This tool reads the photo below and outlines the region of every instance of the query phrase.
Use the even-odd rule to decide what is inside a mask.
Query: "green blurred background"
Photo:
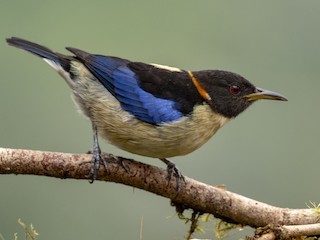
[[[260,101],[225,127],[201,149],[187,156],[173,159],[185,175],[212,185],[226,184],[228,190],[280,207],[305,208],[309,200],[319,201],[319,146],[320,130],[319,126],[320,110],[319,106],[320,20],[320,1],[278,0],[261,1],[251,0],[235,1],[166,1],[46,1],[11,1],[1,0],[0,17],[0,67],[1,71],[0,104],[0,147],[18,148],[81,153],[86,152],[92,145],[91,127],[88,121],[78,115],[70,98],[70,92],[63,80],[46,64],[38,58],[8,46],[5,41],[6,37],[16,36],[40,43],[65,54],[64,46],[72,46],[94,53],[119,56],[133,60],[169,65],[191,70],[210,69],[221,69],[233,71],[243,75],[258,86],[280,92],[289,98],[289,102]],[[176,215],[168,200],[140,190],[112,183],[95,182],[92,186],[87,181],[65,180],[34,176],[22,176],[0,175],[0,233],[7,239],[13,239],[13,233],[20,230],[16,219],[21,218],[27,223],[32,222],[40,234],[40,239],[139,239],[140,220],[143,216],[143,239],[182,239],[188,228]],[[103,150],[164,167],[158,160],[131,155],[106,144],[102,144]],[[203,238],[214,238],[213,225],[206,225],[206,233],[197,236]],[[237,234],[234,230],[227,239],[236,239],[249,232]]]

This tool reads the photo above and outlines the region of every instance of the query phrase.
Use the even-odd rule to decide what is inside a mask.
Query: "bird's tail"
[[[71,57],[63,55],[63,54],[53,52],[53,51],[48,48],[38,44],[19,38],[15,37],[11,38],[6,39],[6,40],[9,45],[25,50],[33,54],[42,58],[55,69],[58,70],[59,65],[61,67],[65,70],[68,71],[70,67],[70,63]]]
[[[45,47],[35,43],[22,39],[14,37],[6,39],[7,43],[12,46],[23,49],[43,58],[45,58],[56,62],[60,62],[59,61],[58,55],[51,50]]]

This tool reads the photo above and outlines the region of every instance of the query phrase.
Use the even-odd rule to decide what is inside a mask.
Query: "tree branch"
[[[253,227],[280,226],[274,236],[283,236],[312,235],[320,235],[320,215],[318,209],[291,209],[275,207],[225,190],[218,187],[211,186],[186,177],[184,182],[181,183],[181,191],[177,194],[176,188],[176,177],[172,178],[169,184],[167,180],[167,171],[158,167],[152,166],[129,159],[119,157],[108,154],[102,155],[111,162],[108,166],[109,170],[109,174],[101,167],[98,174],[97,180],[119,183],[145,190],[170,199],[177,205],[196,210],[203,213],[209,213],[228,222],[237,223]],[[91,161],[92,154],[75,154],[14,149],[0,148],[0,174],[24,174],[39,175],[59,178],[88,179],[88,174],[92,166]],[[120,166],[117,162],[120,158],[127,169]],[[262,238],[263,233],[259,234]]]

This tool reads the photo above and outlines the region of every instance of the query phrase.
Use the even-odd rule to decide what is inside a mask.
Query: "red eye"
[[[235,95],[239,94],[241,90],[239,86],[235,85],[232,85],[230,88],[231,93]]]

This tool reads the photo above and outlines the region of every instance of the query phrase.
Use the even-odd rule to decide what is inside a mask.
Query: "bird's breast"
[[[207,104],[202,105],[195,107],[194,111],[190,116],[183,117],[176,121],[154,125],[146,123],[136,119],[130,114],[118,107],[111,108],[102,103],[93,111],[93,120],[96,125],[101,136],[106,139],[111,143],[122,149],[132,153],[155,158],[166,158],[183,155],[190,153],[197,149],[207,142],[216,132],[221,127],[226,123],[227,119],[213,112]]]

